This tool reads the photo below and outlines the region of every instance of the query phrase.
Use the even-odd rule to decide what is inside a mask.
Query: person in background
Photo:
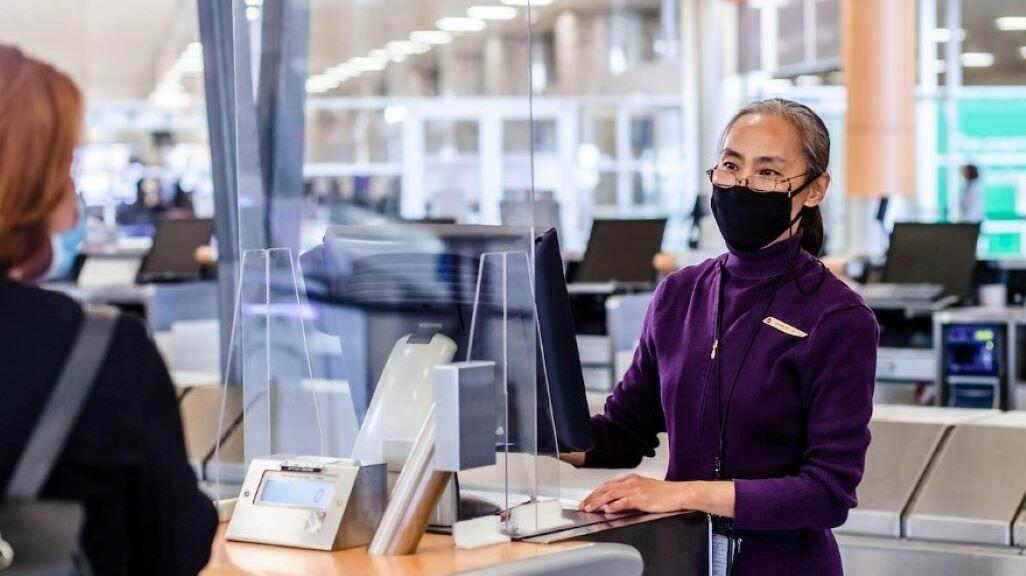
[[[156,222],[168,209],[160,197],[160,185],[158,181],[151,178],[140,178],[136,184],[136,200],[131,204],[123,204],[118,207],[117,220],[120,225],[153,226]]]
[[[980,172],[978,166],[971,164],[966,164],[961,167],[961,172],[963,180],[963,190],[960,204],[962,220],[972,222],[982,222],[984,215],[982,193],[980,185]]]
[[[712,212],[728,246],[728,254],[668,275],[656,289],[644,321],[641,338],[631,366],[606,402],[603,414],[593,417],[594,449],[563,456],[577,467],[632,468],[654,452],[660,432],[668,433],[670,459],[665,481],[629,475],[602,484],[580,503],[587,512],[698,510],[713,515],[712,574],[776,574],[830,576],[843,573],[839,550],[830,529],[844,524],[849,509],[854,507],[868,449],[879,329],[874,315],[859,296],[825,268],[817,258],[825,239],[820,207],[829,186],[830,136],[820,117],[803,104],[773,98],[746,105],[727,123],[716,165],[707,172],[713,188]]]
[[[201,493],[187,459],[175,393],[167,371],[143,323],[126,314],[118,320],[107,357],[59,459],[40,497],[82,502],[86,513],[81,545],[96,575],[153,575],[195,574],[207,563],[218,517],[210,499]],[[24,55],[16,48],[0,45],[0,314],[0,493],[5,492],[14,468],[52,390],[84,318],[83,310],[74,300],[34,285],[47,273],[54,258],[52,236],[73,228],[78,218],[78,204],[70,174],[73,154],[83,123],[83,96],[70,78],[50,65]]]
[[[177,217],[191,217],[194,213],[194,206],[192,198],[192,193],[188,191],[184,188],[181,179],[174,183],[173,190],[172,201],[170,207]]]

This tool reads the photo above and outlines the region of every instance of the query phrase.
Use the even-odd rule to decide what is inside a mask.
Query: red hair
[[[74,150],[79,140],[83,116],[83,96],[71,78],[48,64],[25,55],[18,48],[0,45],[0,166],[0,272],[5,272],[20,265],[45,248],[49,241],[50,217],[70,192],[70,174]]]

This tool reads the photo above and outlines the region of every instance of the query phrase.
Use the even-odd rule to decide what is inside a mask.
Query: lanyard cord
[[[722,321],[727,271],[725,261],[721,260],[716,309],[715,324],[715,338],[713,346],[712,358],[716,366],[717,390],[716,389],[718,426],[717,451],[714,462],[715,480],[722,480],[727,422],[736,384],[739,378],[756,339],[763,325],[763,320],[768,314],[779,293],[793,273],[794,261],[797,256],[798,252],[796,251],[791,260],[789,270],[780,276],[767,300],[758,323],[752,332],[745,346],[743,354],[727,390],[727,398],[724,406],[722,397],[723,387],[722,370],[722,364],[717,354],[723,334],[722,329]],[[797,251],[802,249],[799,245]]]

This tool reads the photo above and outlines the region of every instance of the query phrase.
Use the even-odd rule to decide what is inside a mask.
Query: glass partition
[[[495,465],[457,476],[432,522],[442,524],[558,495],[557,446],[546,362],[578,362],[575,342],[550,340],[548,323],[557,321],[536,311],[536,290],[566,300],[560,246],[554,231],[563,223],[556,200],[566,183],[563,156],[573,154],[560,118],[566,107],[533,100],[540,73],[529,26],[540,17],[525,6],[474,7],[471,2],[396,0],[368,3],[356,0],[310,3],[308,10],[272,3],[233,4],[235,178],[238,184],[239,270],[238,295],[226,385],[243,388],[244,461],[281,452],[386,462],[393,484],[434,403],[434,366],[463,361],[494,362],[496,377]]]

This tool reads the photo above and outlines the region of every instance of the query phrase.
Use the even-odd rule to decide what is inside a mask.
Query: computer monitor
[[[214,229],[213,220],[208,218],[190,218],[188,219],[166,219],[159,222],[152,246],[144,260],[139,273],[139,282],[173,282],[195,280],[199,278],[200,266],[195,257],[196,250],[210,242]]]
[[[598,219],[594,221],[584,256],[578,268],[574,281],[582,283],[604,283],[609,282],[632,283],[647,283],[655,281],[655,271],[653,267],[653,257],[661,251],[667,219]]]
[[[905,284],[935,284],[944,286],[946,295],[956,296],[963,300],[969,296],[973,270],[976,262],[977,245],[980,232],[980,223],[960,223],[942,224],[899,222],[894,227],[881,279],[882,283]]]
[[[394,224],[386,226],[341,226],[329,228],[322,245],[301,255],[301,266],[311,304],[316,309],[315,327],[338,337],[347,356],[347,377],[358,417],[362,419],[393,344],[405,334],[415,333],[425,325],[433,325],[457,344],[456,360],[467,359],[469,346],[475,347],[473,359],[501,357],[502,338],[480,338],[471,343],[471,323],[483,328],[485,334],[501,334],[504,318],[498,302],[501,292],[497,275],[483,276],[482,258],[487,254],[508,253],[523,254],[526,274],[526,255],[531,251],[529,227]],[[536,406],[517,405],[512,399],[508,404],[510,423],[534,421],[526,411],[552,415],[557,439],[539,417],[536,448],[540,452],[565,451],[583,451],[592,447],[590,416],[556,231],[550,230],[537,236],[534,242],[534,310],[530,309],[530,295],[519,294],[515,309],[504,312],[521,320],[507,323],[522,332],[516,340],[527,354],[534,334]],[[525,439],[509,437],[510,451],[523,451]],[[478,293],[483,295],[475,317],[474,303]],[[536,318],[536,326],[525,328],[525,319]]]

